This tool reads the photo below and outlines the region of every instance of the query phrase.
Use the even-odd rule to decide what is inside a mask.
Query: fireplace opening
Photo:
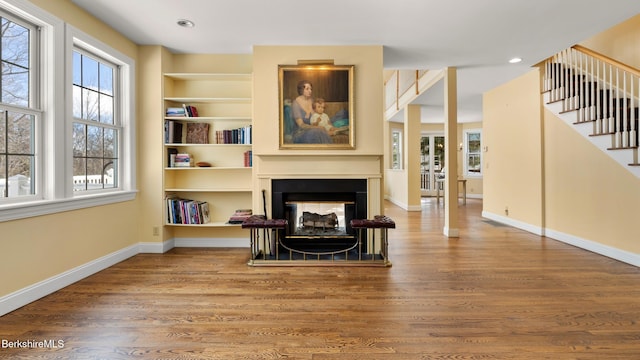
[[[281,237],[285,243],[292,247],[314,252],[337,251],[353,245],[356,238],[356,233],[349,224],[352,219],[367,219],[367,179],[273,179],[272,184],[272,219],[286,219],[289,223]]]
[[[291,219],[290,236],[300,236],[304,237],[311,236],[348,236],[346,226],[345,213],[352,213],[351,207],[355,204],[352,202],[327,201],[323,202],[313,201],[289,201],[285,203],[285,218]]]

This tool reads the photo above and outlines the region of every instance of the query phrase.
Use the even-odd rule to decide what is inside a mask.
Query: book
[[[251,216],[252,216],[252,210],[250,209],[237,209],[234,213],[229,219],[228,223],[233,224],[241,224],[245,220]]]
[[[175,156],[174,163],[174,167],[191,167],[192,159],[190,154],[186,153],[177,153]]]
[[[166,110],[166,116],[169,117],[186,117],[186,112],[184,108],[182,107],[168,107]]]
[[[186,117],[198,117],[198,112],[195,106],[194,106],[183,104],[183,106],[184,112]]]
[[[175,167],[175,157],[178,153],[178,149],[176,148],[167,148],[167,166],[170,167]]]
[[[186,143],[193,144],[209,144],[209,124],[207,123],[194,122],[194,123],[187,123],[186,139]]]
[[[182,143],[182,133],[183,127],[182,123],[175,121],[170,120],[166,120],[164,128],[165,128],[165,134],[164,139],[165,143]]]

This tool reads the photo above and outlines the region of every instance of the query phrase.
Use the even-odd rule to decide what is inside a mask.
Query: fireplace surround
[[[352,219],[367,219],[367,179],[272,179],[272,219],[286,219],[288,224],[280,236],[284,245],[303,252],[316,253],[327,253],[343,250],[354,244],[356,237],[356,231],[349,225]],[[322,210],[335,208],[340,220],[335,228],[328,228],[322,227],[302,229],[300,218],[304,211],[316,209],[319,215],[325,215]]]

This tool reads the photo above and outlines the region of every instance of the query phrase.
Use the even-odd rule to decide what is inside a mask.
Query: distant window
[[[482,132],[479,130],[469,130],[465,132],[465,141],[464,148],[465,160],[464,167],[465,175],[471,177],[477,177],[482,176]]]
[[[402,163],[403,165],[402,156],[402,132],[398,130],[393,130],[392,132],[391,165],[391,169],[403,169]]]

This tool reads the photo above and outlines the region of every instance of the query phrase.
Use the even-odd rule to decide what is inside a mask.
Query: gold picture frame
[[[310,64],[297,65],[279,65],[279,107],[280,111],[279,142],[280,149],[355,149],[353,85],[354,81],[354,65]]]

